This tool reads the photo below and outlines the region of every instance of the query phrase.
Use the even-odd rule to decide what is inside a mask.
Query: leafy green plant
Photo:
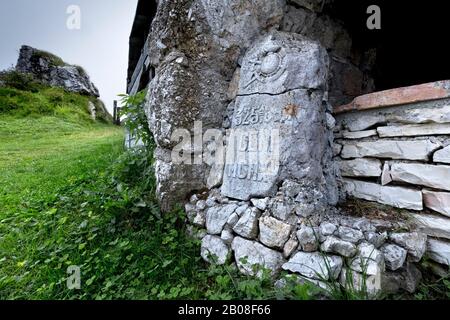
[[[121,110],[120,115],[125,117],[124,124],[132,135],[134,135],[137,139],[143,141],[144,145],[148,146],[152,140],[152,134],[149,129],[147,118],[143,104],[144,105],[146,98],[146,89],[145,89],[134,95],[129,95],[123,94],[119,95],[121,98],[121,103],[122,107]]]

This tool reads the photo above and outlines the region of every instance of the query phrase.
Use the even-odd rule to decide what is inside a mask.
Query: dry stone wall
[[[410,210],[412,217],[423,232],[434,238],[430,238],[428,245],[432,260],[449,265],[450,257],[449,245],[450,233],[450,87],[449,80],[371,94],[357,98],[353,103],[335,108],[337,123],[335,138],[335,155],[340,167],[344,189],[350,196]]]
[[[149,85],[146,107],[147,116],[157,147],[155,152],[157,191],[164,212],[181,202],[185,204],[191,234],[201,239],[201,255],[206,262],[219,264],[232,263],[244,274],[258,276],[267,268],[275,279],[285,272],[299,282],[309,281],[327,290],[330,282],[351,283],[360,288],[366,287],[371,295],[403,289],[413,293],[422,276],[416,266],[426,252],[427,234],[446,234],[433,219],[422,232],[404,221],[386,221],[353,216],[336,208],[337,202],[345,196],[344,188],[339,193],[338,182],[342,182],[349,193],[363,195],[367,199],[414,210],[423,209],[423,191],[402,187],[407,183],[426,178],[427,190],[434,192],[438,181],[418,174],[413,177],[403,172],[407,169],[396,165],[427,165],[432,152],[438,159],[446,159],[445,127],[431,138],[393,137],[394,132],[411,132],[412,128],[390,128],[382,142],[376,127],[402,115],[394,112],[381,120],[372,114],[367,120],[357,118],[345,123],[333,117],[332,107],[372,89],[368,71],[373,60],[372,53],[355,52],[349,35],[342,26],[324,13],[323,9],[328,1],[316,0],[274,1],[208,0],[158,1],[158,10],[149,36],[151,65],[157,70]],[[439,124],[445,124],[444,117],[435,113],[428,117],[413,110],[406,119],[423,119],[407,125],[421,124],[431,117]],[[429,245],[436,260],[444,261],[443,243],[431,241]],[[202,149],[219,155],[224,151],[224,160],[211,163],[203,161]],[[223,149],[205,139],[211,129],[224,140]],[[439,182],[440,194],[427,195],[430,202],[443,197],[445,190]],[[172,139],[178,129],[192,130],[177,136],[188,139]],[[182,153],[186,162],[173,161]],[[336,127],[339,141],[335,144],[333,131]],[[276,282],[281,287],[286,283],[284,277]],[[438,129],[426,127],[422,132]],[[347,124],[349,130],[338,130]],[[436,108],[446,108],[445,102]],[[409,161],[402,162],[405,153]]]
[[[421,260],[426,250],[427,236],[404,222],[387,222],[349,216],[335,207],[339,197],[337,188],[338,170],[330,170],[335,164],[332,160],[333,129],[335,124],[326,96],[329,65],[329,59],[323,47],[317,42],[296,34],[281,32],[272,32],[256,41],[243,58],[236,97],[229,107],[226,130],[231,132],[227,141],[223,180],[220,188],[193,195],[185,207],[194,235],[202,239],[201,254],[206,262],[220,264],[233,262],[243,274],[260,277],[265,268],[276,279],[283,271],[300,283],[311,282],[325,290],[330,289],[332,283],[338,282],[344,287],[350,283],[374,296],[382,292],[392,293],[402,289],[413,293],[422,277],[415,264]],[[273,155],[279,155],[274,159],[277,165],[275,170],[267,170],[268,162],[262,161]],[[364,172],[364,163],[360,163],[355,170],[349,165],[348,172]],[[271,135],[260,135],[268,130],[278,132],[277,144]],[[372,176],[382,174],[381,163],[376,162],[379,168],[370,172]],[[413,206],[417,199],[405,192],[404,196]],[[276,285],[283,286],[287,278],[281,278]]]
[[[427,249],[427,235],[404,221],[389,221],[350,216],[334,207],[321,212],[305,212],[305,202],[303,198],[304,186],[294,181],[285,180],[274,197],[253,198],[246,202],[226,197],[217,189],[193,195],[185,208],[189,219],[191,235],[201,239],[201,255],[205,261],[214,264],[234,263],[243,274],[260,277],[265,269],[277,280],[275,285],[283,287],[289,279],[301,283],[311,283],[321,288],[326,292],[337,282],[348,289],[351,282],[355,289],[365,290],[367,294],[374,297],[381,293],[395,293],[401,290],[413,293],[421,280],[421,273],[416,265],[423,257]],[[445,264],[447,245],[432,238],[428,243],[429,254],[432,259]]]

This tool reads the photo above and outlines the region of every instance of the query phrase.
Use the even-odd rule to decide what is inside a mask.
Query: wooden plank
[[[399,88],[363,95],[356,98],[349,104],[334,108],[334,114],[338,114],[346,112],[367,110],[371,109],[389,107],[393,106],[441,99],[450,97],[450,81],[449,80]]]

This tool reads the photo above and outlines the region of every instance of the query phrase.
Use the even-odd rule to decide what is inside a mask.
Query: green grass
[[[88,98],[51,88],[40,88],[35,92],[0,87],[0,299],[222,299],[253,298],[264,299],[276,297],[302,299],[309,298],[309,287],[293,285],[284,290],[275,290],[269,278],[257,279],[241,276],[235,267],[209,267],[200,257],[200,242],[187,235],[185,213],[180,209],[165,215],[160,212],[155,196],[155,180],[151,150],[123,151],[123,129],[105,123],[92,121],[85,108]],[[70,290],[67,286],[67,268],[74,265],[81,268],[81,290]]]
[[[97,122],[112,123],[112,117],[105,112],[105,108],[101,101],[95,98],[68,92],[60,88],[47,87],[39,84],[33,84],[30,89],[28,84],[22,84],[29,90],[22,90],[10,87],[0,87],[0,114],[7,115],[11,115],[17,118],[39,118],[43,116],[49,116],[63,119],[75,124],[84,125],[88,125],[97,123],[91,119],[88,105],[91,101],[97,108]]]
[[[324,293],[312,285],[300,285],[288,279],[286,289],[276,289],[267,273],[260,279],[242,276],[234,266],[209,266],[200,258],[200,242],[187,235],[186,216],[182,209],[164,214],[160,212],[155,195],[155,182],[152,149],[123,152],[123,128],[90,120],[84,107],[87,98],[48,89],[32,93],[15,90],[14,97],[0,96],[0,103],[22,98],[17,107],[0,113],[0,299],[275,299],[304,299],[322,298]],[[66,286],[68,266],[79,266],[81,271],[81,290],[72,290]],[[329,299],[360,299],[361,295],[350,295],[336,285],[336,289]],[[43,105],[48,107],[50,97],[56,94],[61,102],[42,111],[33,104],[37,101],[44,101]],[[423,289],[421,298],[426,298],[430,290],[439,291],[434,287]],[[67,112],[56,112],[60,106]]]
[[[275,291],[272,282],[267,278],[261,280],[243,277],[232,267],[209,267],[200,259],[200,242],[187,236],[184,211],[180,210],[163,215],[159,211],[154,194],[155,180],[153,173],[152,159],[146,151],[122,153],[122,129],[104,125],[83,126],[52,117],[18,119],[10,116],[1,116],[0,165],[0,299],[203,299],[264,298],[285,297],[298,298],[307,296],[307,287],[296,286],[282,291]],[[82,290],[69,290],[66,284],[67,268],[73,264],[81,268]]]
[[[42,199],[48,199],[59,189],[98,165],[100,169],[111,162],[120,153],[122,136],[122,129],[112,126],[97,124],[86,126],[70,122],[54,117],[30,118],[16,118],[8,116],[0,116],[0,218],[11,209],[17,209],[17,205],[24,206],[25,198]]]
[[[67,65],[61,58],[49,52],[42,50],[35,50],[33,54],[33,58],[37,59],[42,58],[48,60],[52,66],[63,66]]]
[[[39,235],[39,225],[50,222],[45,211],[53,203],[58,200],[63,190],[81,179],[95,175],[109,166],[122,151],[122,129],[114,126],[95,123],[89,125],[72,122],[56,117],[20,118],[0,114],[0,298],[33,297],[26,289],[39,278],[45,279],[45,274],[26,273],[28,263],[36,263],[36,253],[53,236],[57,237],[59,234]]]

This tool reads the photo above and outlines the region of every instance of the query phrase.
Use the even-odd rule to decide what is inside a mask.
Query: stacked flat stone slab
[[[392,206],[417,211],[413,216],[422,231],[440,240],[430,238],[429,247],[432,253],[431,259],[448,265],[448,260],[441,258],[448,256],[448,252],[439,252],[439,250],[448,250],[450,234],[450,80],[426,84],[374,93],[359,97],[350,104],[334,108],[337,122],[335,154],[340,166],[345,191],[351,196]]]
[[[243,274],[261,277],[266,270],[276,279],[283,270],[289,273],[288,278],[303,283],[308,282],[327,291],[338,281],[345,288],[353,281],[353,287],[367,290],[367,294],[374,297],[383,292],[393,293],[401,289],[414,293],[420,279],[420,273],[412,263],[421,260],[427,245],[427,236],[422,232],[408,230],[408,225],[403,222],[387,222],[349,216],[337,211],[308,218],[301,218],[296,212],[296,207],[302,204],[295,201],[301,185],[292,181],[285,181],[278,191],[275,198],[258,198],[245,201],[231,199],[222,195],[218,189],[192,196],[186,207],[191,224],[199,228],[195,235],[202,239],[201,255],[206,262],[219,265],[233,262]],[[449,249],[446,244],[433,240],[428,243],[433,258],[441,262],[450,257],[440,249]],[[273,206],[274,202],[285,204],[289,208],[286,214],[280,215],[280,210],[286,210],[279,205]],[[287,279],[281,278],[276,284],[282,285]],[[197,218],[205,215],[206,219]],[[226,216],[228,220],[224,223]]]

